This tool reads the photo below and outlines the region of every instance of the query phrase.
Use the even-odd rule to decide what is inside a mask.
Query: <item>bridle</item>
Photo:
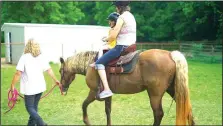
[[[64,94],[66,97],[69,87],[70,86],[66,87],[62,87],[61,85],[60,89],[61,87],[61,91],[62,93],[62,88],[66,90],[66,93]],[[64,76],[64,65],[62,71],[61,81],[63,80]],[[59,82],[61,83],[63,82]]]

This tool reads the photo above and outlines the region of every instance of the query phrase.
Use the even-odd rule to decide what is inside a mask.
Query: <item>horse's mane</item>
[[[80,52],[70,57],[69,56],[65,62],[67,69],[68,70],[70,71],[75,70],[76,73],[80,73],[81,74],[86,72],[86,70],[90,63],[92,63],[94,59],[98,52],[96,51],[87,51],[83,52]]]

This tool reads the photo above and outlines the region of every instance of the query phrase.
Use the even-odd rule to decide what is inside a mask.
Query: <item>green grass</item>
[[[196,54],[198,55],[194,54],[193,57],[189,57],[186,59],[190,60],[203,62],[210,63],[222,63],[222,54],[218,55],[220,54],[215,55],[217,54],[213,55],[203,53],[199,54]]]
[[[209,64],[198,62],[192,61],[188,61],[189,65],[189,83],[192,107],[195,121],[199,125],[222,125],[222,64]],[[59,125],[69,125],[74,124],[79,125],[83,125],[82,118],[82,111],[81,106],[83,101],[86,97],[88,93],[89,89],[85,83],[84,76],[79,75],[76,80],[72,83],[68,92],[67,96],[61,96],[58,88],[53,91],[48,97],[39,102],[39,113],[44,120],[50,125],[56,124]],[[151,125],[153,122],[153,114],[149,103],[149,99],[146,92],[136,94],[128,95],[119,95],[117,94],[113,96],[112,111],[111,116],[112,124],[123,125],[133,124],[134,125],[139,125],[146,124]],[[1,119],[2,125],[23,125],[27,124],[28,114],[25,109],[23,100],[21,99],[12,111],[5,115],[2,114],[7,110],[7,92],[10,86],[11,80],[15,70],[15,66],[1,69],[1,115]],[[95,101],[88,108],[89,118],[92,124],[97,125],[101,124],[102,125],[106,125],[106,118],[104,108],[104,102]],[[175,104],[174,102],[168,114],[167,112],[171,103],[171,99],[169,95],[165,94],[163,98],[163,107],[165,115],[164,116],[161,125],[175,125]],[[47,83],[47,88],[48,90],[52,87],[53,82],[48,75],[45,76]],[[57,65],[51,65],[57,77],[59,78],[58,67]],[[16,85],[17,89],[19,89],[19,84]]]

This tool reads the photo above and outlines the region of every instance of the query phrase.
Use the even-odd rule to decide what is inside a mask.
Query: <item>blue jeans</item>
[[[35,125],[35,124],[39,125],[43,125],[45,124],[44,122],[37,112],[38,112],[38,104],[41,97],[42,93],[38,93],[40,94],[32,95],[25,95],[24,97],[25,101],[25,105],[26,109],[28,112],[30,116],[29,118],[28,125]]]
[[[116,45],[116,46],[107,52],[95,62],[95,69],[104,70],[106,65],[111,61],[116,58],[120,56],[121,52],[126,48],[129,46],[121,45]]]

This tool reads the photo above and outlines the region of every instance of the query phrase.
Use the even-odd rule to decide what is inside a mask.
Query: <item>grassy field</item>
[[[191,99],[194,117],[197,125],[222,125],[222,64],[208,64],[199,62],[189,61],[189,84],[191,95]],[[46,122],[50,125],[69,125],[74,124],[79,125],[83,125],[82,118],[82,112],[81,105],[83,101],[87,95],[89,90],[85,83],[84,76],[79,75],[76,80],[72,83],[68,92],[67,96],[61,96],[58,88],[53,91],[48,97],[40,101],[39,108],[39,113]],[[117,94],[113,96],[112,111],[111,116],[112,120],[112,124],[121,125],[140,125],[144,124],[151,125],[153,122],[153,114],[149,103],[149,99],[146,92],[136,94],[132,95],[119,95]],[[25,109],[24,105],[24,101],[21,99],[12,111],[5,115],[2,114],[7,110],[7,92],[10,86],[12,76],[15,70],[15,66],[11,66],[13,67],[1,68],[1,121],[2,125],[26,125],[28,118],[28,114]],[[89,118],[92,124],[97,125],[106,125],[106,118],[104,110],[104,102],[96,101],[89,106],[88,109]],[[161,125],[175,125],[175,102],[172,106],[169,113],[166,113],[169,109],[171,103],[171,99],[169,95],[165,94],[163,98],[163,107],[165,115],[164,116]],[[47,83],[47,89],[49,90],[54,82],[46,74],[45,76]],[[51,65],[57,76],[59,78],[58,65]],[[16,85],[17,89],[19,89],[19,84]]]

